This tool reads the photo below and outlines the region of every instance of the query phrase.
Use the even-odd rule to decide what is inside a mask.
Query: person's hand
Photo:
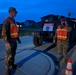
[[[6,45],[6,47],[11,47],[10,43],[7,42]]]
[[[18,36],[17,40],[20,45],[21,43],[21,41],[19,37]]]
[[[55,38],[53,41],[54,45],[56,42]]]
[[[22,41],[18,40],[18,43],[21,44],[21,42]]]

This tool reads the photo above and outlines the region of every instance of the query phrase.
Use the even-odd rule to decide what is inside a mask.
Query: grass
[[[32,33],[38,28],[22,28],[20,29],[19,30],[19,35],[22,36],[32,35]]]

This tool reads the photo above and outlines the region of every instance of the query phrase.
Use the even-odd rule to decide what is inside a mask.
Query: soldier
[[[62,54],[64,57],[64,63],[67,63],[67,57],[68,59],[67,54],[67,53],[69,42],[69,37],[71,29],[67,24],[66,20],[64,19],[61,20],[61,25],[59,25],[56,31],[55,38],[54,36],[54,42],[53,40],[54,44],[56,41],[55,40],[57,40],[57,44],[58,52],[58,57],[56,62],[58,62],[59,64]]]
[[[14,7],[10,7],[9,10],[9,12],[10,16],[4,20],[2,30],[2,35],[4,39],[6,47],[6,56],[5,60],[6,66],[6,75],[10,75],[10,70],[12,69],[16,69],[20,67],[14,64],[14,60],[16,52],[17,46],[17,39],[20,44],[21,42],[19,38],[17,25],[14,19],[14,18],[18,12],[17,11]]]

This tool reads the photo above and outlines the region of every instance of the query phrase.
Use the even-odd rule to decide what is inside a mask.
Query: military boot
[[[64,62],[67,66],[67,58],[64,58]]]
[[[59,57],[56,61],[56,63],[60,63],[60,59]]]
[[[20,68],[20,66],[13,64],[15,65],[10,66],[10,69],[16,69]]]

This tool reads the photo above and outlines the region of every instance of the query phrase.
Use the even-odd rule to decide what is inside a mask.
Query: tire
[[[42,44],[42,39],[37,37],[38,36],[34,36],[33,38],[33,42],[36,47],[39,46],[43,45]]]

